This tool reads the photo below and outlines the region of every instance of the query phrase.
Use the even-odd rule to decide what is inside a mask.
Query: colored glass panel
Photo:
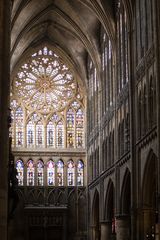
[[[39,186],[43,186],[43,179],[44,175],[43,177],[44,165],[43,163],[40,159],[37,164],[37,185]]]
[[[57,140],[57,147],[61,147],[60,148],[64,147],[64,129],[63,122],[61,121],[59,122],[58,123],[56,129],[57,137],[56,142]]]
[[[54,137],[55,127],[52,122],[49,122],[47,126],[47,146],[50,146],[48,147],[53,146],[54,146]]]
[[[70,108],[67,113],[67,147],[74,147],[74,140],[75,136],[74,129],[75,118],[75,114],[72,108]]]
[[[51,186],[55,185],[55,170],[54,163],[51,159],[47,164],[47,180],[48,186]]]
[[[16,111],[15,115],[16,131],[16,145],[17,147],[21,147],[23,144],[23,112],[22,108],[19,107]]]
[[[34,177],[35,171],[34,167],[33,160],[29,160],[27,164],[27,186],[34,186]]]
[[[43,124],[40,122],[38,122],[36,126],[36,146],[42,146],[43,144],[43,138],[44,140],[43,133]]]
[[[74,184],[75,175],[75,171],[74,164],[72,160],[68,161],[67,167],[67,171],[68,177],[67,175],[68,186],[74,186],[75,182]]]
[[[83,184],[84,174],[84,165],[82,161],[83,160],[79,160],[77,166],[77,186],[83,186],[84,182]]]
[[[17,174],[18,172],[17,176],[18,180],[18,184],[19,186],[23,186],[24,171],[24,165],[22,160],[18,160],[17,159],[16,164]]]
[[[64,164],[62,160],[59,160],[57,163],[57,185],[59,186],[63,186],[63,178]]]

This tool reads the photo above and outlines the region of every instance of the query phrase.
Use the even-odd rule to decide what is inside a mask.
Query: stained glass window
[[[54,146],[55,132],[55,127],[53,123],[53,122],[50,121],[47,126],[47,146],[50,146],[48,147],[53,146]]]
[[[74,147],[74,138],[75,136],[74,131],[75,133],[74,129],[75,119],[75,114],[73,109],[71,108],[70,108],[67,113],[67,147]]]
[[[62,160],[58,160],[57,165],[57,185],[59,186],[63,186],[63,178],[64,164]]]
[[[56,128],[57,140],[56,138],[57,147],[62,148],[60,147],[64,147],[64,126],[62,121],[59,121]]]
[[[23,145],[23,111],[21,107],[20,107],[18,108],[17,109],[15,114],[16,130],[16,146],[19,147]]]
[[[27,165],[27,186],[34,186],[34,177],[35,171],[34,167],[33,160],[29,159],[31,160],[28,160]]]
[[[71,104],[72,108],[74,108],[76,111],[79,107],[80,109],[80,104],[76,101],[75,101]]]
[[[84,117],[82,109],[80,107],[76,113],[76,147],[83,147],[84,143],[83,144],[84,140],[83,134],[84,130]]]
[[[23,182],[24,172],[24,165],[22,160],[20,159],[16,161],[16,167],[18,175],[17,177],[18,179],[18,184],[19,186],[23,186]]]
[[[84,182],[83,184],[84,174],[84,165],[82,160],[79,160],[77,166],[77,186],[83,186]]]
[[[43,138],[44,140],[43,133],[43,129],[44,131],[42,122],[39,121],[36,125],[36,146],[42,146],[43,144]]]
[[[13,113],[13,123],[10,129],[12,133],[14,143],[13,147],[30,147],[28,148],[45,147],[62,148],[66,147],[71,148],[78,147],[76,148],[84,147],[84,113],[79,110],[83,104],[83,95],[79,85],[72,71],[68,66],[64,64],[60,56],[59,56],[52,50],[45,46],[32,54],[19,68],[13,80],[13,83],[11,97],[11,110]]]
[[[37,185],[39,186],[43,186],[43,175],[44,165],[42,160],[39,160],[37,164]]]
[[[67,173],[68,177],[67,175],[68,186],[74,186],[75,182],[74,184],[75,175],[75,171],[74,164],[72,160],[69,160],[67,166]]]
[[[51,159],[47,164],[47,180],[48,186],[51,186],[55,185],[55,170],[54,163]]]
[[[35,144],[34,143],[35,130],[34,123],[31,121],[29,121],[27,125],[27,146],[31,147]]]
[[[37,111],[43,114],[47,114],[54,110],[58,110],[63,109],[72,98],[75,97],[77,85],[75,81],[71,69],[63,63],[62,59],[51,50],[45,47],[36,52],[20,67],[16,76],[14,80],[14,91],[18,93],[19,98],[21,98],[23,103],[25,104],[28,109],[32,108],[32,111]]]

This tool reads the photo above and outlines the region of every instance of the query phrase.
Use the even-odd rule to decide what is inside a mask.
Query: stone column
[[[10,83],[9,79],[10,69],[10,20],[11,16],[10,11],[10,2],[12,1],[6,0],[1,0],[0,3],[0,236],[3,240],[7,240],[7,218],[8,186],[8,172],[9,150],[9,138],[8,123],[9,93]]]
[[[159,223],[155,225],[155,240],[159,240],[160,232],[160,224]]]
[[[108,222],[101,222],[101,240],[110,240],[111,239],[112,229],[112,224],[109,220]]]
[[[155,219],[155,212],[153,208],[146,208],[144,209],[143,210],[143,235],[144,239],[153,239],[153,235],[155,237],[156,226]]]
[[[125,216],[119,216],[117,217],[116,218],[116,232],[117,238],[115,239],[120,240],[129,240],[130,238],[130,224],[129,217]]]
[[[95,225],[91,225],[90,228],[90,235],[89,240],[95,240],[96,238],[96,226]]]

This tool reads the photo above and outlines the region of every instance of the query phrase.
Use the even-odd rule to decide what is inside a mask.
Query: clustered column
[[[101,222],[101,240],[110,240],[111,239],[112,231],[112,225],[111,221],[107,221],[105,222]]]
[[[117,235],[116,239],[119,240],[129,240],[130,238],[130,224],[129,217],[127,216],[121,215],[123,216],[117,216],[116,219],[116,237]]]

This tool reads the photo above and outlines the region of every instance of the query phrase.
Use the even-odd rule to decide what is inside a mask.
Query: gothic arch
[[[114,216],[114,185],[112,180],[110,179],[108,183],[108,186],[106,194],[105,203],[104,219],[108,221],[112,221],[112,220]]]
[[[92,203],[92,210],[93,216],[92,214],[93,218],[92,220],[94,221],[92,221],[94,224],[95,216],[95,212],[94,212],[97,207],[97,203],[98,205],[98,210],[99,208],[99,193],[97,189],[96,189],[94,193],[94,195]]]
[[[142,236],[144,237],[148,236],[148,238],[154,234],[155,236],[155,232],[157,220],[157,157],[153,151],[151,149],[148,155],[144,171],[142,187],[142,217],[141,215],[142,221],[141,220],[142,226],[142,230],[143,228]]]
[[[94,195],[92,207],[92,213],[93,219],[92,217],[92,222],[94,229],[94,235],[92,237],[93,240],[100,240],[100,226],[99,211],[99,193],[96,188]]]
[[[148,155],[144,171],[142,187],[142,197],[143,205],[146,206],[153,206],[154,202],[155,195],[157,191],[157,157],[153,151],[152,149],[151,149]]]
[[[124,215],[128,215],[128,216],[130,215],[131,201],[131,179],[130,172],[128,168],[127,167],[124,175],[122,187],[121,192],[121,213]]]

